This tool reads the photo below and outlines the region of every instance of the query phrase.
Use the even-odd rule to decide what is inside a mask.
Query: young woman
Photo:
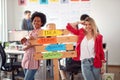
[[[36,72],[39,67],[39,63],[41,63],[39,61],[34,59],[33,56],[33,55],[35,52],[34,45],[31,45],[29,42],[30,39],[36,39],[38,36],[38,32],[41,28],[42,27],[44,26],[46,22],[46,18],[45,14],[44,14],[40,12],[37,12],[33,13],[31,18],[33,27],[34,27],[34,31],[33,29],[32,31],[29,35],[29,39],[27,41],[25,38],[25,42],[23,38],[21,41],[25,44],[26,47],[22,50],[26,50],[25,51],[22,61],[22,66],[24,70],[24,74],[25,74],[24,80],[34,80],[34,77]]]
[[[101,34],[97,31],[97,27],[94,20],[90,17],[88,17],[84,20],[86,21],[72,23],[68,23],[66,27],[69,31],[75,35],[79,36],[78,37],[78,40],[76,45],[77,57],[72,58],[75,60],[81,60],[81,66],[82,72],[84,79],[85,80],[101,80],[101,73],[105,72],[104,71],[104,67],[103,63],[105,62],[104,54],[102,44],[102,38],[103,38]],[[84,27],[80,28],[81,29],[76,29],[76,26],[79,24],[84,24]]]

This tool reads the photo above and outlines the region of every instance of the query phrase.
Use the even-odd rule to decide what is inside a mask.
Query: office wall
[[[56,23],[56,27],[59,28],[65,28],[65,26],[67,23],[68,22],[73,21],[77,21],[79,20],[79,16],[84,13],[90,14],[90,1],[86,1],[82,2],[84,1],[77,2],[63,3],[57,2],[59,3],[53,3],[43,4],[39,4],[39,2],[35,3],[29,2],[29,0],[26,1],[28,1],[26,5],[24,6],[18,5],[18,0],[9,0],[8,3],[8,9],[9,7],[8,11],[12,13],[10,14],[13,15],[8,17],[11,17],[9,21],[7,22],[11,22],[7,24],[10,24],[9,29],[21,29],[21,22],[24,16],[24,11],[28,9],[29,10],[31,10],[31,12],[39,11],[45,13],[47,17],[47,21],[48,23],[52,22]],[[11,19],[14,15],[15,18],[13,18],[14,23],[10,21],[13,19]],[[11,9],[12,9],[13,12],[11,12]],[[11,7],[12,7],[14,8],[10,8]],[[8,15],[10,15],[9,13]]]
[[[83,10],[83,12],[90,14],[96,21],[98,27],[100,31],[103,35],[104,39],[104,43],[105,42],[107,43],[107,47],[109,54],[108,58],[109,58],[108,64],[109,63],[111,65],[120,65],[120,41],[119,35],[120,25],[120,15],[119,17],[120,11],[119,7],[120,3],[120,0],[91,0],[90,3],[90,5],[87,4],[86,6],[88,7],[86,11],[88,12],[86,12],[84,11],[87,8],[83,9],[85,8],[80,9],[81,10]],[[50,12],[51,16],[47,16],[49,19],[50,22],[50,19],[56,23],[57,23],[61,24],[58,22],[62,20],[57,20],[55,16],[65,17],[64,14],[58,15],[53,15],[52,13],[57,11],[58,8],[60,11],[61,9],[65,12],[67,13],[71,11],[70,8],[75,11],[77,10],[76,8],[80,5],[78,4],[69,5],[69,10],[64,8],[65,7],[67,7],[67,5],[63,5],[62,9],[61,7],[60,9],[59,4],[52,6],[54,5],[51,5],[52,11],[49,10],[48,7],[49,6],[39,7],[39,5],[27,6],[18,6],[17,1],[18,0],[7,0],[8,2],[8,27],[9,25],[8,29],[20,29],[20,23],[23,17],[23,14],[24,10],[29,9],[33,12],[37,10],[38,11],[43,11],[45,13]],[[76,21],[79,20],[79,15],[81,14],[73,13],[74,14],[70,15],[72,17],[68,17],[66,18],[71,18],[67,21],[72,21],[72,20]],[[65,28],[65,26],[57,25],[63,28]],[[75,18],[73,19],[70,19],[74,16]],[[54,7],[58,7],[56,10]],[[64,17],[63,20],[64,22]],[[79,11],[79,7],[78,9]],[[73,15],[77,15],[75,16]]]
[[[91,16],[94,17],[94,18],[96,21],[100,31],[103,35],[104,37],[104,42],[108,43],[107,44],[107,47],[109,54],[108,56],[109,60],[108,62],[109,64],[120,65],[120,36],[119,38],[120,32],[120,21],[119,23],[120,19],[120,8],[119,10],[120,4],[120,0],[90,0],[92,1],[91,3],[91,7],[92,11],[91,12]]]

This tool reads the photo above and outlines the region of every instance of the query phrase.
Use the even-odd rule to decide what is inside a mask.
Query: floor
[[[120,66],[109,66],[108,69],[108,73],[114,73],[114,80],[120,80]],[[12,80],[9,78],[11,78],[10,74],[11,76],[11,73],[5,73],[3,74],[2,70],[0,76],[1,74],[0,79],[1,80]],[[53,76],[51,75],[49,71],[46,73],[47,78],[45,79],[48,80],[53,80]],[[77,74],[79,75],[74,75],[74,77],[75,79],[73,80],[83,80],[83,78],[79,76],[81,76],[81,73]],[[23,77],[17,77],[16,80],[23,80]],[[39,80],[41,79],[37,79],[35,80]],[[37,78],[39,76],[38,74]],[[68,78],[68,80],[69,80],[69,79]]]
[[[120,80],[120,66],[112,66],[112,65],[108,67],[108,73],[114,73],[114,80]]]

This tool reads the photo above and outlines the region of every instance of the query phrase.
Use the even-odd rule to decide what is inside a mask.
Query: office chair
[[[67,58],[66,61],[66,66],[65,70],[70,73],[70,80],[74,80],[74,75],[80,73],[81,73],[81,61],[75,61],[71,58]]]
[[[69,74],[70,72],[70,80],[74,80],[74,75],[79,74],[77,73],[81,73],[81,61],[76,61],[71,58],[66,58],[66,66],[64,70],[68,72]],[[74,45],[74,49],[75,51],[75,47]]]
[[[1,71],[12,72],[12,80],[16,80],[15,79],[14,75],[15,76],[14,72],[20,68],[23,68],[21,66],[21,62],[15,62],[14,58],[15,59],[14,57],[7,58],[6,55],[6,54],[2,45],[0,43],[0,54],[2,59],[1,66]],[[10,62],[7,62],[7,59],[10,59]]]

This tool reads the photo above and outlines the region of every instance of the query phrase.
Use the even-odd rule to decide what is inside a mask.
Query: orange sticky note
[[[54,37],[50,37],[52,38],[39,38],[37,41],[37,43],[42,44],[52,44],[57,43],[57,39]]]

